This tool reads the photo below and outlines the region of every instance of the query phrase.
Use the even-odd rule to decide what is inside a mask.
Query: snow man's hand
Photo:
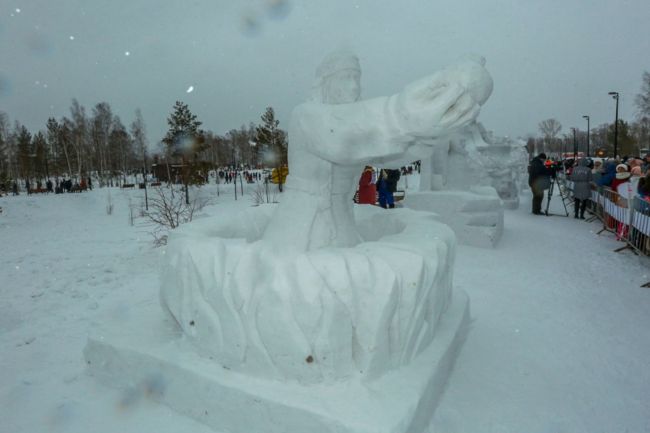
[[[405,87],[403,91],[397,95],[395,109],[399,124],[407,134],[417,137],[437,137],[444,134],[448,131],[465,125],[474,120],[478,115],[480,108],[479,104],[473,99],[469,91],[462,85],[449,79],[448,74],[439,72],[412,83]]]

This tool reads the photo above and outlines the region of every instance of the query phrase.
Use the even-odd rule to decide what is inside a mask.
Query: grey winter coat
[[[579,165],[580,166],[574,168],[570,178],[574,183],[574,188],[573,192],[576,199],[583,200],[591,198],[591,191],[592,173],[588,166],[589,163],[587,159],[581,159]]]

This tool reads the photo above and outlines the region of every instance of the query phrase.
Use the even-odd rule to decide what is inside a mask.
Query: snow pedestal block
[[[449,226],[455,233],[459,243],[472,246],[492,248],[497,244],[503,234],[504,219],[503,202],[492,187],[482,187],[467,191],[425,191],[408,194],[404,203],[406,207],[416,210],[433,212],[437,214],[440,221]]]
[[[155,305],[140,308],[131,315],[131,322],[89,338],[84,354],[89,372],[107,385],[123,389],[127,392],[138,391],[221,432],[252,433],[322,432],[353,433],[417,433],[427,430],[466,332],[469,318],[469,300],[464,292],[456,290],[446,312],[441,319],[434,341],[411,362],[372,381],[363,381],[361,375],[335,383],[303,385],[298,382],[262,379],[228,370],[208,357],[198,354],[194,345],[179,333],[174,323]]]

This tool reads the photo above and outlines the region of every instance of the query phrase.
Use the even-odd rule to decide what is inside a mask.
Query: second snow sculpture
[[[518,202],[518,192],[514,187],[514,173],[510,146],[505,147],[498,143],[487,140],[487,134],[482,125],[474,119],[462,127],[450,132],[442,137],[432,137],[423,141],[423,146],[415,146],[409,153],[411,160],[422,159],[419,193],[409,193],[404,204],[411,209],[432,211],[438,214],[441,220],[453,229],[460,243],[478,246],[493,247],[501,237],[503,229],[503,206],[515,207]],[[482,106],[492,93],[492,80],[484,79],[476,86],[481,89],[476,100]],[[461,65],[470,65],[463,68],[466,75],[476,75],[476,65],[485,65],[485,59],[468,57],[458,63]],[[434,150],[430,153],[426,146],[430,146]]]

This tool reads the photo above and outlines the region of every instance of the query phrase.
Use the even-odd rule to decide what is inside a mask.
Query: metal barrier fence
[[[592,183],[591,186],[591,199],[588,203],[587,207],[587,211],[593,215],[588,221],[592,221],[596,219],[603,220],[604,216],[604,211],[602,197],[603,186],[598,186]]]
[[[644,255],[650,255],[650,202],[647,201],[639,197],[636,197],[632,200],[630,226],[629,233],[626,240],[628,244],[632,248],[637,252]]]
[[[597,234],[607,231],[615,234],[618,240],[625,241],[625,245],[613,251],[618,252],[630,248],[636,255],[650,256],[650,197],[642,198],[628,189],[629,199],[606,187],[598,186],[592,183],[591,188],[591,199],[588,203],[587,210],[592,216],[586,221],[593,221],[597,219],[602,222],[602,228]],[[650,281],[640,286],[650,288]]]
[[[608,188],[599,187],[592,184],[592,202],[589,209],[593,216],[602,222],[602,228],[597,234],[607,231],[615,234],[618,240],[624,241],[626,245],[614,251],[620,251],[630,247],[635,253],[650,256],[650,202],[638,196],[627,198]]]
[[[603,209],[603,226],[600,232],[605,231],[613,232],[617,235],[617,239],[624,240],[625,235],[627,232],[627,225],[629,225],[629,211],[626,199],[622,197],[615,191],[605,187],[601,192]]]

